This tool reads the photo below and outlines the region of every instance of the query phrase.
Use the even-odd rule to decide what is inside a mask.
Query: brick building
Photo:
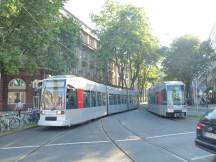
[[[16,100],[18,97],[25,106],[25,108],[32,107],[34,91],[32,87],[32,81],[34,81],[36,79],[41,79],[46,77],[46,72],[43,70],[42,70],[35,75],[31,75],[27,74],[24,70],[20,70],[20,72],[15,75],[1,75],[0,82],[0,110],[10,110],[14,109],[16,101]]]

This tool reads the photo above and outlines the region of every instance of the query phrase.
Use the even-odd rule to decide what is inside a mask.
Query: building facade
[[[96,58],[98,54],[96,51],[99,46],[99,41],[98,37],[92,29],[83,22],[77,18],[68,11],[64,9],[62,9],[61,13],[65,16],[70,16],[76,19],[80,23],[81,27],[80,36],[81,34],[81,43],[75,50],[75,62],[76,62],[68,74],[70,74],[87,78],[87,79],[102,83],[113,85],[118,85],[119,76],[118,75],[118,71],[116,65],[111,63],[107,67],[107,74],[104,74],[102,70],[97,65],[97,60]],[[36,92],[33,86],[33,81],[37,80],[41,80],[47,77],[50,73],[45,70],[41,70],[35,75],[29,75],[23,68],[20,72],[15,75],[0,75],[0,110],[11,110],[15,109],[16,101],[19,98],[24,105],[25,108],[31,108],[35,103]],[[108,81],[106,83],[105,79],[107,77]]]
[[[0,110],[13,110],[16,104],[16,100],[19,99],[23,103],[25,108],[31,108],[33,105],[35,94],[35,92],[32,84],[34,80],[41,80],[45,78],[49,75],[49,71],[41,70],[35,75],[29,75],[23,68],[20,72],[15,75],[6,75],[0,74]],[[70,13],[68,11],[64,10],[69,16],[73,16],[75,18],[80,22],[81,26],[81,37],[82,43],[75,49],[76,53],[75,54],[76,64],[72,68],[69,74],[85,77],[85,78],[99,82],[102,82],[103,79],[98,71],[95,56],[95,52],[98,47],[99,40],[97,36],[90,27],[89,28],[86,24],[79,20]]]
[[[28,108],[32,107],[33,103],[34,90],[32,87],[32,83],[35,79],[39,79],[39,80],[46,77],[47,76],[47,72],[44,70],[40,70],[37,74],[33,75],[29,75],[24,69],[22,70],[21,70],[15,75],[1,75],[0,82],[0,110],[12,110],[16,107],[15,106],[18,98],[24,105],[24,108]]]

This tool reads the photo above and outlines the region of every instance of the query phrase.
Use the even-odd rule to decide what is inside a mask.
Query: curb
[[[7,131],[0,133],[0,137],[6,136],[9,135],[15,134],[22,131],[33,128],[37,127],[37,124],[32,124],[19,128]]]
[[[199,119],[207,112],[197,111],[188,111],[187,114],[187,116],[192,117],[194,117]]]
[[[204,115],[200,114],[189,114],[186,116],[199,119]]]

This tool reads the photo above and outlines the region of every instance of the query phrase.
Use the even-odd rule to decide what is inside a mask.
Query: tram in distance
[[[147,110],[153,113],[157,114],[161,116],[170,117],[186,117],[187,111],[185,103],[185,92],[184,94],[185,88],[185,84],[181,81],[167,81],[156,85],[155,86],[150,88],[148,92],[148,105]]]
[[[108,86],[91,81],[84,78],[71,75],[56,75],[58,76],[53,76],[43,80],[42,81],[41,97],[40,110],[40,118],[38,122],[38,126],[69,126],[78,124],[83,123],[87,121],[101,117],[111,114],[129,110],[136,109],[138,105],[137,100],[137,91],[133,90],[117,88]]]

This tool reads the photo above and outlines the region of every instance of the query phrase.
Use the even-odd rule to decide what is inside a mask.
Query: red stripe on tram
[[[84,102],[83,90],[81,89],[77,89],[77,104],[79,109],[83,108],[84,107],[84,103],[83,100]]]

